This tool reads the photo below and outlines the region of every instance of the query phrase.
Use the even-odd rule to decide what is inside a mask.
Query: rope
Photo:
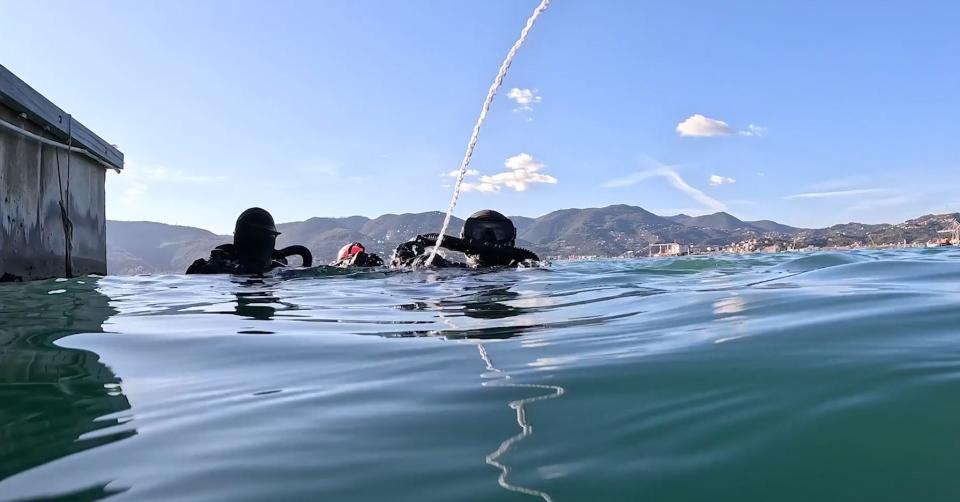
[[[59,149],[66,150],[82,154],[106,168],[119,172],[120,169],[106,162],[89,151],[83,148],[77,147],[48,139],[40,135],[35,134],[28,131],[23,128],[0,119],[0,128],[6,129],[15,133],[37,141],[45,145]]]
[[[64,189],[62,173],[60,163],[60,154],[58,150],[55,153],[57,168],[59,193],[59,205],[64,236],[65,277],[73,277],[72,261],[73,235],[73,224],[69,214],[70,190],[71,157],[72,129],[72,116],[68,115],[68,132],[67,157],[67,184],[66,189]],[[45,145],[45,140],[40,142]]]
[[[494,80],[489,89],[466,149],[454,189],[453,195],[435,244],[425,264],[427,266],[431,265],[440,247],[451,220],[452,214],[457,202],[464,178],[467,172],[469,164],[479,136],[480,130],[489,110],[496,92],[500,88],[516,54],[525,41],[529,33],[539,16],[547,9],[551,0],[541,0],[540,4],[536,7],[533,13],[528,19],[517,40],[508,52]]]
[[[506,490],[540,498],[546,502],[553,502],[552,498],[548,493],[538,490],[511,484],[508,480],[510,469],[498,459],[512,449],[514,445],[533,434],[533,427],[526,418],[526,405],[535,402],[553,399],[563,396],[566,391],[564,387],[551,385],[514,383],[510,381],[510,376],[495,366],[482,343],[477,346],[481,358],[485,364],[487,371],[496,373],[498,378],[490,382],[485,382],[483,386],[492,385],[508,387],[549,390],[549,393],[526,398],[510,402],[508,406],[516,412],[516,421],[520,428],[519,433],[503,441],[496,450],[488,455],[485,459],[487,464],[501,471],[498,477],[498,484]]]

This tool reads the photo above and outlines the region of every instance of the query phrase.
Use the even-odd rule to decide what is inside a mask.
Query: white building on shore
[[[649,253],[651,257],[660,256],[682,256],[690,253],[690,246],[674,242],[672,243],[660,243],[650,244]]]

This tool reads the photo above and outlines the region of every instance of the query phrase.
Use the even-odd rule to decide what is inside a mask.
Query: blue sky
[[[960,64],[960,4],[949,2],[731,2],[697,1],[658,2],[554,0],[516,59],[483,129],[471,168],[477,171],[456,210],[461,216],[484,207],[535,217],[556,209],[622,203],[639,205],[660,214],[728,212],[745,219],[769,218],[793,225],[820,226],[849,221],[898,221],[929,212],[960,211]],[[450,197],[450,171],[457,169],[487,87],[537,1],[269,2],[62,2],[0,0],[0,62],[127,154],[127,171],[108,175],[108,218],[188,224],[228,233],[238,212],[255,204],[270,209],[280,222],[319,217],[444,210]]]

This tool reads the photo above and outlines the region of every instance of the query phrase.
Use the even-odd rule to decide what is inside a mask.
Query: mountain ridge
[[[725,212],[693,217],[688,215],[660,216],[638,206],[618,204],[604,207],[559,209],[536,218],[512,217],[518,229],[518,244],[545,256],[617,256],[643,253],[652,242],[670,242],[707,246],[725,246],[745,241],[780,242],[800,246],[844,246],[861,244],[876,245],[937,239],[937,231],[953,227],[960,218],[960,213],[921,216],[896,225],[847,223],[820,229],[809,229],[794,227],[769,220],[745,221]],[[421,213],[386,214],[373,218],[362,216],[336,217],[313,217],[305,220],[278,224],[278,247],[296,244],[306,245],[314,253],[315,265],[331,262],[341,246],[354,241],[363,242],[369,250],[388,258],[397,245],[417,235],[439,231],[444,215],[440,210]],[[210,249],[232,239],[200,228],[151,222],[129,222],[110,220],[107,224],[108,271],[112,274],[163,273],[182,273],[193,260],[207,256]],[[463,219],[453,217],[448,234],[459,234]]]

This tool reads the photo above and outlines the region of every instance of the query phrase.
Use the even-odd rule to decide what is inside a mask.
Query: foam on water
[[[0,501],[40,498],[143,500],[574,500],[753,501],[864,500],[960,500],[955,474],[960,348],[956,326],[960,319],[960,252],[954,249],[736,256],[625,261],[562,262],[547,270],[472,273],[461,271],[343,274],[320,269],[256,281],[227,277],[164,276],[88,278],[0,286]]]

